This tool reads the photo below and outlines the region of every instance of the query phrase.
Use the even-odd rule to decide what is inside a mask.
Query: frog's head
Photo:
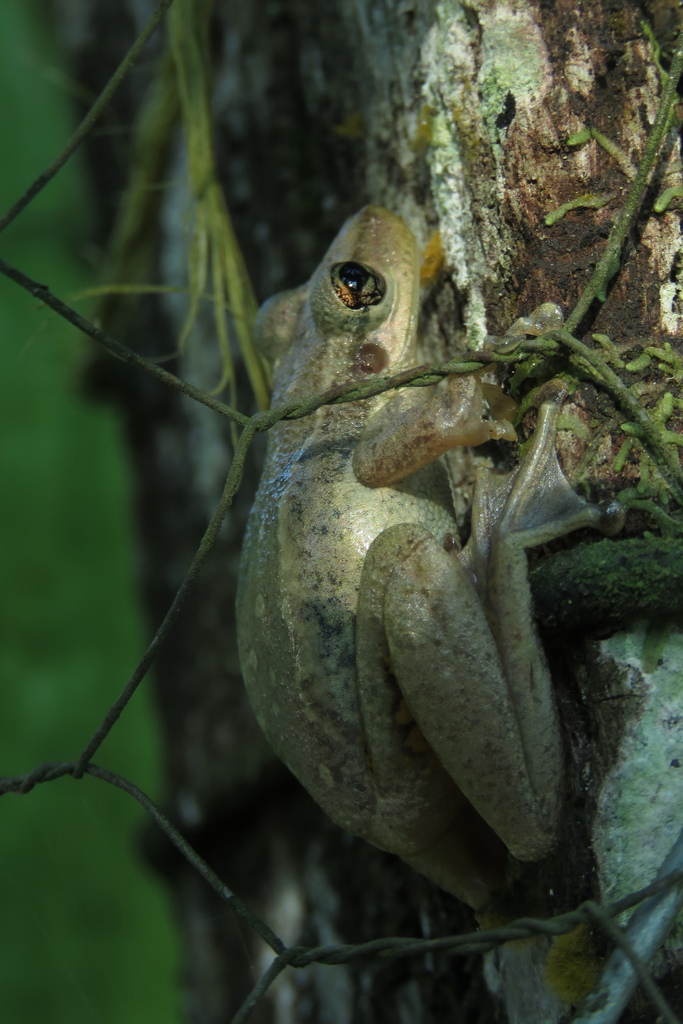
[[[258,351],[274,366],[274,392],[280,399],[297,391],[313,393],[333,385],[411,365],[416,361],[416,343],[419,290],[418,252],[413,234],[399,217],[379,207],[367,206],[345,223],[310,280],[302,287],[273,296],[260,308],[255,327]]]
[[[388,371],[415,360],[415,346],[419,292],[419,268],[417,247],[413,234],[399,217],[380,207],[367,206],[346,222],[330,247],[310,282],[309,303],[317,334],[345,361],[354,374],[360,376]]]

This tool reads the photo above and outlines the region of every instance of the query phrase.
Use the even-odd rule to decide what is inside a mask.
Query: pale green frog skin
[[[242,558],[237,606],[240,659],[249,696],[259,722],[275,751],[337,825],[398,856],[476,908],[504,881],[507,850],[524,862],[542,859],[554,844],[562,796],[563,754],[554,697],[546,662],[534,626],[524,550],[584,526],[597,526],[600,512],[573,492],[558,466],[554,444],[556,405],[543,404],[536,432],[519,467],[510,474],[481,470],[476,483],[470,541],[460,553],[448,479],[439,455],[455,444],[478,444],[490,437],[509,436],[509,427],[486,419],[480,384],[475,378],[451,378],[448,383],[322,408],[307,418],[280,423],[270,431],[266,463],[251,515]],[[273,405],[416,364],[419,269],[415,239],[402,220],[382,208],[366,207],[345,224],[308,284],[266,302],[260,313],[257,333],[261,349],[274,365]]]

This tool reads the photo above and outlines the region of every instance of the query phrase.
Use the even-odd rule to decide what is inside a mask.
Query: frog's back
[[[314,794],[319,785],[337,785],[360,800],[368,798],[363,781],[367,769],[355,683],[355,614],[362,567],[369,544],[386,528],[400,523],[421,523],[439,538],[455,531],[448,482],[441,464],[430,465],[395,488],[368,488],[357,482],[350,464],[360,428],[347,416],[347,426],[340,429],[339,408],[317,413],[317,424],[304,443],[288,443],[288,436],[296,441],[298,432],[285,423],[276,427],[250,520],[244,549],[238,596],[238,629],[241,663],[250,699],[265,734],[278,755]]]
[[[266,465],[249,524],[240,573],[238,600],[238,634],[243,674],[258,720],[276,752],[324,807],[335,807],[334,819],[357,834],[373,834],[363,823],[363,815],[372,816],[373,786],[361,732],[355,681],[355,615],[362,568],[369,545],[387,527],[401,523],[421,523],[438,536],[455,531],[447,484],[441,466],[421,471],[394,488],[367,488],[355,478],[350,460],[368,417],[390,399],[380,396],[366,401],[326,406],[303,420],[279,423],[270,433]],[[419,254],[415,238],[399,217],[371,205],[346,222],[306,286],[271,298],[260,311],[256,326],[260,350],[274,365],[273,405],[280,406],[381,373],[391,373],[415,363],[419,297]],[[397,792],[397,815],[404,798]]]

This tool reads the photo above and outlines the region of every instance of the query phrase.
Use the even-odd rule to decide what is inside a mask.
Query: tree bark
[[[393,4],[258,0],[219,3],[212,17],[214,147],[227,202],[259,298],[305,282],[345,218],[370,201],[402,215],[428,252],[421,320],[424,359],[435,361],[477,347],[546,300],[572,309],[605,245],[655,117],[662,78],[640,24],[641,5],[594,3],[582,11],[562,5],[408,0]],[[257,476],[260,448],[255,446],[245,484],[195,592],[157,662],[155,683],[166,751],[167,811],[216,872],[290,944],[360,942],[384,935],[431,937],[475,929],[472,912],[394,858],[338,831],[269,753],[244,697],[236,654],[233,605],[241,535]],[[683,824],[683,724],[679,688],[682,636],[672,625],[655,652],[644,622],[608,635],[582,631],[546,637],[564,728],[568,778],[561,842],[546,862],[519,868],[516,889],[495,907],[496,920],[564,912],[587,898],[610,901],[650,882]],[[555,961],[550,984],[543,972],[549,945],[541,939],[472,959],[439,955],[285,972],[254,1011],[253,1021],[416,1022],[468,1021],[553,1022],[569,1019],[586,981],[597,973],[609,944],[599,936]],[[96,362],[90,384],[115,396],[124,408],[134,457],[145,591],[152,629],[164,615],[220,494],[230,457],[229,429],[213,413],[116,364]],[[624,377],[651,411],[673,385],[675,400],[666,428],[680,430],[681,303],[680,206],[652,216],[652,199],[680,180],[678,138],[672,129],[604,306],[594,303],[575,333],[595,347],[591,334],[610,336]],[[183,999],[191,1024],[225,1024],[269,962],[268,951],[151,829],[146,850],[170,884],[185,948]],[[566,474],[597,501],[640,483],[642,499],[654,500],[662,486],[636,439],[617,474],[614,461],[630,437],[611,397],[575,371],[559,449]],[[187,158],[175,110],[167,110],[168,128],[158,149],[157,179],[165,187],[149,195],[129,280],[178,284],[187,261]],[[100,89],[152,3],[52,0],[79,82]],[[175,350],[187,307],[173,296],[107,304],[104,321],[132,348],[157,357]],[[91,139],[87,152],[101,216],[98,239],[110,233],[129,167],[135,165],[134,133]],[[218,377],[212,323],[201,316],[187,349],[173,364],[174,372],[208,389]],[[148,55],[114,101],[108,124],[131,128],[160,66]],[[658,957],[657,968],[673,1007],[681,1013],[680,928]],[[475,463],[505,460],[489,453],[457,457],[459,513],[465,521]],[[650,354],[647,372],[629,368],[646,347],[672,346],[666,374]],[[568,138],[586,127],[596,129],[620,147],[615,157],[595,140],[569,146]],[[544,217],[563,204],[588,193],[606,204],[573,209],[549,226]],[[642,509],[628,514],[625,537],[654,527]],[[624,1020],[655,1021],[655,1010],[636,997]],[[656,23],[665,42],[672,26]]]

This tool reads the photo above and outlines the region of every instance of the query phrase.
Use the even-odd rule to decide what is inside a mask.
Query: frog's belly
[[[251,516],[238,596],[238,631],[242,669],[252,706],[271,745],[316,800],[338,824],[382,847],[408,856],[424,847],[424,840],[449,817],[458,792],[436,767],[436,778],[414,770],[414,779],[400,778],[379,790],[368,760],[361,730],[355,675],[355,612],[363,563],[368,547],[381,531],[397,523],[420,522],[438,536],[455,531],[446,493],[418,474],[404,487],[369,489],[356,482],[348,460],[336,453],[323,460],[311,460],[261,488]]]

